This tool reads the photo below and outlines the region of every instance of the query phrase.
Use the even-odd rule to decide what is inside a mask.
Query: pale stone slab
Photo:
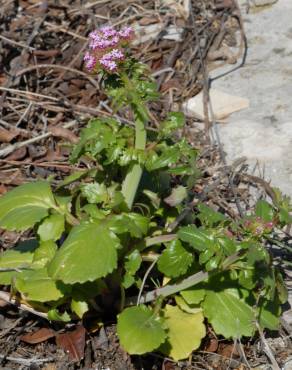
[[[229,94],[217,89],[210,89],[210,99],[212,103],[212,108],[215,120],[221,120],[227,117],[231,114],[235,112],[249,107],[249,100],[245,98],[238,96]],[[204,118],[204,109],[203,92],[200,92],[199,94],[185,102],[183,105],[183,109],[186,115],[190,117],[194,117],[203,120]],[[208,114],[211,114],[210,110]]]

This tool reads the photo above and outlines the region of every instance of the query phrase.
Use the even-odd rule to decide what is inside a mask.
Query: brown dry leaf
[[[37,344],[46,341],[51,338],[55,336],[56,334],[54,330],[47,328],[41,328],[35,332],[26,334],[20,337],[20,340],[26,343],[33,344]]]
[[[164,363],[162,369],[165,370],[175,370],[176,368],[175,364],[171,362],[167,361],[165,362]]]
[[[238,357],[239,355],[238,351],[234,344],[233,343],[231,344],[222,344],[220,345],[217,353],[224,357],[229,358]]]
[[[205,349],[204,347],[204,351],[211,352],[216,352],[218,348],[218,340],[214,338],[212,339],[211,339],[207,346],[206,347]]]
[[[8,305],[10,304],[5,301],[1,299],[0,300],[0,307],[2,308],[7,306]]]
[[[53,136],[65,139],[73,143],[77,143],[79,140],[79,139],[73,132],[68,129],[61,127],[52,127],[48,130],[52,133]]]
[[[5,186],[1,184],[0,185],[0,195],[1,195],[7,192],[7,190]]]
[[[79,326],[76,330],[62,334],[57,335],[56,338],[56,342],[58,346],[62,348],[65,352],[69,354],[70,360],[77,362],[84,358],[85,340],[85,336],[86,332],[83,326]]]
[[[13,151],[10,155],[6,157],[6,160],[11,161],[16,161],[21,160],[26,156],[27,152],[27,148],[23,146]]]
[[[155,17],[144,17],[139,20],[139,24],[142,26],[146,26],[152,24],[157,23],[158,19]]]
[[[18,185],[22,184],[25,180],[19,168],[9,171],[5,172],[4,171],[0,171],[0,183],[6,185]]]
[[[170,89],[178,89],[181,84],[181,82],[177,79],[173,78],[162,84],[161,88],[161,92],[164,92]]]
[[[48,364],[43,367],[42,366],[42,370],[57,370],[57,368],[55,364]]]
[[[0,85],[3,86],[6,84],[7,80],[7,76],[3,75],[5,74],[0,74]]]
[[[3,128],[0,128],[0,142],[5,143],[10,143],[14,138],[18,136],[18,135],[17,131],[12,130],[12,131],[7,130]]]
[[[58,56],[61,52],[59,49],[52,49],[50,50],[35,50],[33,51],[33,55],[43,58],[49,58]]]

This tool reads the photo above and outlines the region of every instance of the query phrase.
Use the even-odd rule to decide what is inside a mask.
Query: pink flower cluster
[[[108,72],[112,73],[117,71],[119,63],[124,60],[125,56],[122,49],[132,38],[134,33],[132,27],[123,27],[119,32],[114,28],[110,26],[105,26],[100,29],[92,32],[88,35],[90,39],[89,44],[90,51],[85,53],[84,59],[86,67],[90,71],[97,67],[101,68]]]

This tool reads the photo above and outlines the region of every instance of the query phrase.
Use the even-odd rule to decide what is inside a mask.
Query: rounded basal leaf
[[[38,245],[38,240],[32,239],[20,243],[14,248],[8,250],[0,254],[0,268],[5,269],[16,269],[21,270],[22,268],[26,268],[30,267],[33,261],[34,253]],[[6,272],[0,272],[0,284],[6,285],[10,285],[13,277],[20,273],[16,271],[8,271]]]
[[[54,214],[45,219],[39,227],[37,232],[40,237],[41,240],[44,241],[52,240],[54,241],[58,240],[61,236],[64,230],[64,216],[59,214]]]
[[[17,275],[15,286],[18,291],[22,293],[27,300],[41,302],[55,301],[63,297],[64,293],[59,287],[57,283],[49,277],[45,268],[37,270],[30,270],[24,271]]]
[[[105,276],[113,271],[117,265],[117,249],[120,245],[119,240],[112,231],[102,224],[90,223],[84,223],[74,227],[64,243],[58,251],[48,267],[49,275],[56,280],[60,280],[67,284],[84,283],[88,281],[92,281]]]
[[[225,290],[221,291],[207,291],[206,297],[202,305],[204,314],[212,325],[216,333],[222,335],[227,338],[239,338],[243,336],[249,336],[253,335],[255,328],[253,323],[255,319],[255,314],[250,306],[238,297],[233,290]]]
[[[167,338],[164,344],[159,349],[161,352],[177,361],[188,357],[192,351],[198,348],[201,344],[201,340],[205,337],[206,333],[204,322],[203,324],[204,318],[202,312],[191,314],[185,313],[176,306],[166,305],[164,309],[165,326],[167,327]]]
[[[158,261],[158,269],[164,274],[169,277],[177,277],[187,272],[189,266],[193,263],[193,255],[184,248],[179,240],[175,240],[170,242],[167,247],[159,258]]]
[[[56,207],[55,202],[49,183],[42,181],[39,182],[29,183],[18,187],[7,193],[0,198],[0,227],[10,230],[15,230],[20,231],[28,229],[48,215],[48,209]]]
[[[154,350],[160,346],[164,342],[166,335],[159,318],[154,315],[152,310],[143,305],[136,307],[131,307],[124,310],[118,317],[117,331],[121,344],[128,353],[133,354],[143,354]]]

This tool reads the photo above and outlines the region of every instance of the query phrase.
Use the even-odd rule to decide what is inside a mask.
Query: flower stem
[[[143,104],[139,99],[131,82],[127,76],[123,74],[122,79],[128,92],[131,102],[131,108],[133,109],[135,117],[135,149],[145,150],[146,144],[147,135],[146,131],[145,126],[148,120],[148,113]],[[131,209],[134,201],[141,178],[142,177],[143,169],[141,165],[136,163],[131,166],[123,182],[122,187],[122,193],[124,196],[127,206]]]

